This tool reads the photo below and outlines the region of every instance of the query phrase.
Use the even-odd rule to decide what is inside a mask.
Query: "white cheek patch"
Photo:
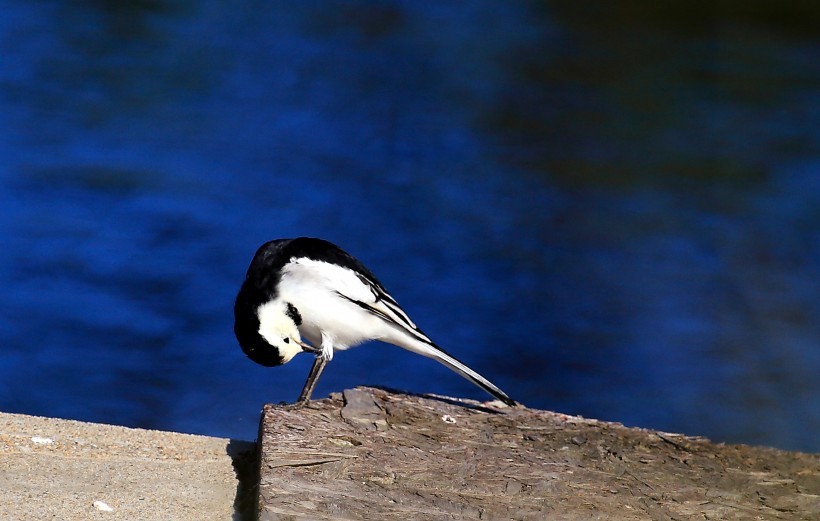
[[[301,339],[293,321],[285,312],[285,303],[278,299],[264,304],[258,308],[257,315],[259,322],[259,334],[272,346],[277,349],[285,364],[295,356],[303,350],[297,341]]]

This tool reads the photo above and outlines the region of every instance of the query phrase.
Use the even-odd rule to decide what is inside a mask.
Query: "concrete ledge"
[[[242,509],[242,497],[249,494],[252,485],[242,469],[254,467],[255,445],[249,442],[80,422],[0,413],[0,520],[9,521],[56,519],[65,521],[108,520],[176,520],[228,520],[249,517]]]
[[[311,403],[305,408],[265,405],[260,432],[260,521],[307,519],[359,520],[509,519],[524,520],[564,519],[673,520],[706,519],[735,520],[820,520],[820,455],[793,453],[764,448],[715,444],[706,440],[525,408],[497,408],[445,398],[433,399],[362,387]]]

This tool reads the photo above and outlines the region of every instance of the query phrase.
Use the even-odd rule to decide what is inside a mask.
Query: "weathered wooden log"
[[[635,428],[544,411],[433,397],[421,397],[369,388],[357,388],[301,407],[265,405],[260,426],[260,520],[315,519],[431,520],[436,519],[562,519],[679,520],[702,519],[741,520],[820,520],[820,455],[785,452],[769,448],[716,444],[704,439]]]

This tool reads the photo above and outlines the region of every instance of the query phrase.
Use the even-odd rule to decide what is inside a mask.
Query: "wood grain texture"
[[[299,408],[269,405],[264,408],[260,430],[260,520],[330,519],[417,520],[459,519],[518,520],[569,519],[674,520],[703,519],[740,520],[807,520],[820,518],[820,456],[755,447],[714,444],[704,439],[659,432],[525,408],[494,407],[446,398],[422,397],[361,387]]]

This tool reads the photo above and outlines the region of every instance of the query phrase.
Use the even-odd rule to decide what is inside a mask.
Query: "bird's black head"
[[[287,259],[282,250],[288,244],[289,240],[279,240],[266,243],[258,249],[250,265],[243,283],[236,298],[234,309],[234,333],[244,353],[252,360],[264,366],[276,366],[287,362],[301,350],[298,326],[302,321],[297,309],[292,304],[280,300],[277,289],[281,277],[281,270]]]
[[[264,366],[270,367],[283,364],[284,360],[278,349],[267,342],[260,332],[260,322],[256,311],[258,307],[249,302],[240,290],[234,309],[235,320],[234,325],[234,333],[243,351],[251,360]]]

